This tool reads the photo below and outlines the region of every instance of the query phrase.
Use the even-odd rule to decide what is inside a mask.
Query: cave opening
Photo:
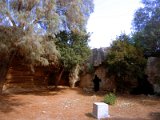
[[[93,80],[94,88],[93,88],[95,92],[99,91],[100,89],[100,84],[101,80],[96,74]]]

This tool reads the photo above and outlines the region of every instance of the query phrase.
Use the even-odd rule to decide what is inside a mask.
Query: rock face
[[[114,78],[109,78],[108,76],[107,69],[102,65],[104,64],[100,65],[101,66],[97,67],[94,74],[98,76],[99,79],[101,79],[100,86],[100,90],[113,91],[115,88],[115,83]]]
[[[115,84],[114,79],[109,78],[108,75],[106,67],[104,65],[104,61],[106,57],[107,52],[107,48],[102,48],[98,49],[94,49],[93,48],[92,53],[88,61],[88,63],[92,65],[94,69],[95,70],[91,73],[84,72],[86,71],[84,69],[83,74],[80,75],[80,87],[85,88],[87,88],[93,90],[94,88],[94,83],[93,81],[96,75],[100,80],[101,80],[99,84],[99,88],[101,88],[98,90],[102,90],[113,91],[115,88]]]
[[[93,84],[92,80],[94,79],[94,75],[87,73],[80,76],[80,87],[84,88],[93,89]]]
[[[89,59],[89,63],[96,67],[101,65],[104,61],[106,56],[107,48],[98,48],[100,49],[94,48],[96,49],[92,49],[92,51],[91,55]]]
[[[9,92],[24,91],[22,90],[27,91],[34,90],[38,88],[45,88],[47,85],[47,79],[44,74],[42,70],[41,69],[37,69],[34,75],[30,73],[31,72],[24,67],[20,66],[19,66],[15,69],[11,67],[8,72],[6,79],[6,82],[4,86],[3,87],[3,91],[5,92]]]
[[[22,61],[19,60],[19,58],[16,58],[16,59],[12,61],[11,67],[9,69],[6,77],[6,81],[3,87],[3,92],[6,93],[11,93],[25,91],[31,91],[47,89],[48,86],[54,86],[59,74],[55,71],[54,72],[54,68],[40,67],[35,67],[33,71],[32,69],[31,71],[31,67],[29,66],[24,65]],[[58,85],[69,86],[68,73],[64,72],[60,81]],[[33,72],[34,71],[34,74]]]
[[[6,77],[6,81],[4,86],[3,87],[3,92],[11,92],[24,91],[28,91],[33,90],[39,88],[46,88],[47,84],[48,84],[47,73],[45,73],[44,68],[35,68],[35,73],[33,74],[28,66],[25,66],[20,63],[18,62],[20,61],[13,61],[13,63],[9,69]]]
[[[148,80],[149,80],[152,85],[153,83],[154,89],[154,91],[159,94],[160,94],[160,58],[154,57],[149,57],[148,60],[147,64],[146,73],[148,76]]]
[[[156,82],[156,78],[159,77],[160,77],[160,58],[155,57],[152,57],[148,58],[146,73],[148,76],[148,78],[151,83],[155,83]]]

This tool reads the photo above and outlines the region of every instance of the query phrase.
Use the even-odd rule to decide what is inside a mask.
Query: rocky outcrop
[[[31,68],[27,66],[22,64],[23,63],[19,63],[21,62],[17,60],[14,60],[11,66],[8,71],[6,78],[6,81],[3,87],[3,92],[12,92],[25,91],[29,91],[36,90],[38,88],[42,88],[40,89],[44,88],[44,90],[47,86],[48,82],[48,74],[45,70],[47,69],[43,67],[36,67],[35,69],[35,73],[32,73],[30,69]]]
[[[94,75],[90,74],[84,74],[80,76],[80,87],[85,88],[91,89],[92,91],[93,87],[93,83],[92,80],[94,79]]]
[[[80,87],[85,88],[87,88],[93,90],[94,85],[93,80],[95,77],[96,76],[101,80],[99,86],[100,90],[113,91],[115,88],[115,83],[113,78],[109,78],[108,75],[106,65],[105,67],[104,62],[106,58],[107,50],[109,48],[104,48],[96,49],[96,48],[92,50],[92,53],[88,61],[87,61],[92,67],[93,65],[94,70],[90,73],[83,71],[83,74],[80,75]]]
[[[151,83],[155,83],[156,82],[156,78],[159,77],[160,77],[160,58],[154,57],[150,57],[149,59],[148,57],[147,66],[146,73],[148,76],[148,78]]]
[[[94,66],[96,67],[101,65],[104,61],[106,56],[106,53],[108,48],[98,48],[100,49],[94,48],[96,49],[92,49],[91,55],[88,62]]]
[[[160,94],[160,58],[156,57],[149,57],[148,60],[147,64],[146,73],[148,76],[148,80],[149,80],[152,85],[153,83],[154,89],[154,91],[159,94]]]
[[[107,68],[106,68],[102,65],[98,67],[97,67],[94,74],[98,76],[97,77],[101,80],[100,84],[100,88],[101,90],[105,90],[112,91],[112,89],[115,89],[114,80],[113,78],[109,78],[108,75],[108,73]]]

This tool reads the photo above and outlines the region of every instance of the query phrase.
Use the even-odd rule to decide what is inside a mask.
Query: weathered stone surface
[[[98,48],[100,49],[94,48],[96,49],[92,49],[92,51],[91,55],[89,59],[89,63],[90,63],[94,66],[98,66],[102,64],[104,61],[106,56],[107,48]]]
[[[148,59],[147,63],[146,74],[147,74],[149,78],[148,78],[150,82],[155,83],[155,77],[159,77],[158,76],[160,77],[160,58],[155,57],[151,57],[149,58]]]
[[[21,91],[27,90],[25,91],[33,90],[37,88],[42,88],[43,86],[43,88],[47,87],[47,83],[48,84],[46,76],[47,76],[42,68],[35,68],[35,73],[33,74],[27,66],[22,65],[18,64],[16,66],[14,62],[14,66],[13,64],[9,69],[6,77],[6,81],[3,87],[3,91],[4,93],[7,92],[14,92],[19,91],[23,90]]]
[[[149,80],[152,85],[153,83],[154,89],[155,92],[160,94],[160,58],[156,57],[149,57],[147,63],[146,73],[148,76],[148,80]]]
[[[91,88],[92,90],[93,86],[93,82],[92,81],[94,77],[92,74],[84,74],[86,75],[81,75],[80,78],[80,87],[85,88]]]
[[[93,48],[92,53],[88,61],[89,63],[89,64],[93,65],[94,69],[93,73],[88,73],[84,71],[84,72],[80,77],[80,87],[85,88],[93,89],[94,86],[93,81],[94,77],[95,79],[95,75],[97,75],[97,77],[101,80],[99,88],[101,89],[99,90],[103,90],[112,91],[115,89],[115,85],[114,78],[113,79],[108,77],[108,71],[106,67],[105,65],[104,67],[104,60],[106,59],[107,49],[108,48],[101,48],[99,49],[94,49]]]

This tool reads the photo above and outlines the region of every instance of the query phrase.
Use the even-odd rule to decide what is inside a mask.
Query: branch
[[[20,11],[22,7],[22,0],[18,0],[18,11]]]
[[[9,18],[9,19],[12,23],[14,27],[16,27],[16,23],[15,22],[11,16],[9,12],[7,15]]]

